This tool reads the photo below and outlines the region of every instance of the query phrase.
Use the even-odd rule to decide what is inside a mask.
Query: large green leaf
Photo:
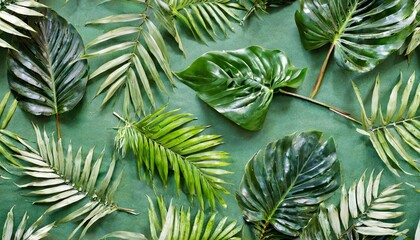
[[[78,103],[84,95],[87,82],[88,66],[86,60],[78,60],[84,51],[84,46],[80,36],[74,27],[52,10],[47,10],[44,18],[37,18],[29,20],[29,25],[38,32],[36,33],[31,32],[29,39],[18,38],[12,43],[18,51],[9,51],[8,64],[8,77],[10,88],[18,100],[20,105],[24,110],[36,115],[56,115],[73,109]]]
[[[415,72],[410,77],[401,95],[402,74],[397,84],[393,88],[389,96],[386,111],[380,105],[380,79],[379,74],[376,79],[375,86],[372,94],[371,115],[368,116],[359,90],[355,84],[353,84],[354,90],[361,107],[361,112],[363,129],[358,129],[359,132],[369,137],[372,144],[381,159],[385,164],[394,174],[398,175],[398,170],[402,170],[405,172],[400,164],[401,160],[404,160],[416,170],[420,173],[420,166],[418,161],[418,157],[420,153],[420,116],[418,111],[420,104],[420,82],[416,86]]]
[[[269,239],[271,235],[277,235],[298,236],[303,228],[317,211],[319,204],[329,198],[340,185],[340,169],[335,150],[335,144],[333,140],[321,141],[321,132],[305,132],[291,135],[271,143],[264,149],[260,151],[247,163],[244,176],[240,184],[240,189],[236,196],[238,202],[247,222],[253,223],[257,239]]]
[[[44,214],[28,228],[26,228],[29,217],[25,211],[25,213],[15,232],[14,229],[14,219],[13,208],[8,212],[6,220],[4,224],[2,236],[1,240],[36,240],[43,239],[47,236],[49,231],[53,228],[55,223],[49,224],[39,229],[37,229],[41,223],[44,217]]]
[[[271,102],[275,92],[283,88],[296,88],[300,86],[304,79],[306,73],[306,69],[299,69],[292,65],[284,53],[279,50],[266,50],[258,46],[253,46],[246,48],[233,51],[217,51],[207,53],[197,59],[185,70],[176,74],[181,81],[196,91],[199,97],[213,108],[243,128],[250,130],[257,130],[261,128],[263,124]]]
[[[366,72],[371,70],[385,59],[392,53],[398,50],[404,44],[405,40],[411,33],[416,15],[414,7],[414,0],[301,0],[301,10],[296,12],[295,17],[304,47],[308,50],[317,49],[327,44],[331,44],[329,52],[322,68],[319,80],[317,84],[319,85],[328,62],[330,54],[334,51],[334,56],[338,65],[346,69],[361,72]],[[314,89],[313,95],[316,94],[317,89]]]
[[[319,212],[310,222],[301,235],[302,239],[320,240],[349,239],[366,239],[367,236],[373,237],[380,236],[398,236],[406,233],[409,230],[401,230],[397,229],[405,222],[398,219],[405,213],[397,210],[403,205],[396,201],[405,196],[400,194],[401,189],[399,184],[392,185],[379,192],[379,185],[381,180],[382,172],[375,177],[372,170],[367,185],[365,182],[366,177],[364,173],[359,180],[354,182],[347,192],[345,185],[342,187],[340,205],[340,210],[333,205],[326,206],[322,205]]]
[[[41,17],[44,15],[38,11],[37,8],[45,8],[46,6],[33,0],[2,0],[0,3],[0,34],[4,32],[4,33],[19,37],[30,38],[30,34],[26,33],[26,31],[35,32],[35,30],[24,21],[24,18],[30,16]],[[16,50],[12,43],[8,42],[5,38],[0,38],[0,47]]]
[[[164,183],[167,183],[169,172],[173,171],[175,181],[178,192],[185,186],[191,198],[196,196],[201,207],[204,209],[204,200],[207,200],[211,207],[215,208],[216,199],[225,207],[227,206],[222,196],[229,193],[225,187],[226,181],[221,178],[221,176],[232,173],[222,168],[230,164],[224,160],[230,157],[227,152],[211,150],[212,148],[221,144],[222,140],[221,135],[205,135],[201,134],[208,126],[183,126],[196,119],[189,114],[181,113],[177,113],[178,110],[169,111],[165,112],[165,106],[139,121],[133,122],[120,118],[124,122],[124,126],[119,127],[115,141],[118,149],[125,155],[127,150],[133,151],[136,156],[139,170],[145,167],[152,177],[156,171]]]
[[[193,219],[191,217],[191,211],[189,207],[186,211],[183,207],[177,209],[171,201],[169,207],[167,208],[163,197],[158,197],[158,203],[159,211],[156,210],[150,198],[149,199],[149,217],[151,236],[151,240],[170,240],[174,239],[179,240],[192,240],[196,239],[205,240],[237,240],[241,238],[235,237],[242,227],[238,226],[236,221],[227,222],[227,216],[218,221],[216,219],[217,214],[215,213],[208,216],[205,211],[199,210]]]
[[[94,148],[90,149],[86,157],[83,156],[81,147],[75,155],[72,149],[72,145],[68,145],[67,152],[64,149],[60,138],[57,142],[54,138],[50,139],[44,130],[43,135],[36,125],[35,130],[37,138],[37,151],[26,144],[27,150],[17,150],[14,156],[22,162],[25,166],[21,167],[23,175],[31,177],[32,181],[22,185],[17,185],[21,188],[28,188],[37,189],[30,192],[30,195],[40,196],[43,198],[34,202],[34,204],[51,204],[44,214],[51,213],[58,210],[62,210],[70,206],[78,205],[81,201],[89,199],[87,202],[57,222],[57,224],[71,221],[82,217],[82,220],[78,226],[70,235],[68,239],[72,239],[80,229],[83,229],[80,234],[79,239],[83,238],[89,228],[96,222],[102,218],[116,211],[124,211],[132,214],[133,210],[118,207],[114,200],[114,196],[122,177],[121,173],[113,182],[112,179],[116,163],[115,157],[111,162],[106,173],[101,182],[99,182],[100,170],[103,159],[103,153],[94,161]]]

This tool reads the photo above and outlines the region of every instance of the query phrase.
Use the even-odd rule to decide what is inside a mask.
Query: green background
[[[193,125],[211,125],[206,134],[223,134],[224,143],[216,149],[229,152],[231,165],[225,168],[235,173],[222,177],[232,184],[226,187],[232,194],[224,196],[228,205],[226,209],[218,206],[219,217],[226,216],[243,224],[242,216],[234,197],[243,174],[246,162],[259,150],[270,142],[297,131],[318,130],[324,132],[324,138],[333,137],[336,141],[338,157],[342,168],[342,182],[349,186],[367,169],[368,174],[373,168],[378,172],[385,167],[371,145],[368,138],[357,133],[355,124],[325,109],[307,102],[286,96],[278,95],[274,97],[263,129],[257,132],[250,132],[242,129],[219,114],[197,98],[192,90],[178,81],[176,87],[166,96],[161,97],[162,104],[168,101],[168,110],[180,108],[182,112],[191,113],[198,118]],[[254,15],[242,26],[235,24],[235,32],[229,32],[227,38],[220,37],[216,42],[209,41],[206,45],[195,40],[189,32],[182,31],[181,35],[187,56],[183,56],[172,39],[168,39],[172,71],[181,71],[203,53],[213,50],[232,50],[257,45],[270,49],[280,49],[288,55],[294,65],[309,68],[304,85],[298,89],[296,93],[309,96],[327,51],[326,47],[316,51],[307,52],[301,44],[299,34],[294,21],[294,14],[300,4],[296,2],[290,6],[273,9],[259,18]],[[106,155],[104,165],[109,164],[114,150],[114,138],[117,132],[113,128],[118,126],[118,120],[112,115],[112,111],[121,112],[117,105],[112,104],[99,108],[104,95],[93,98],[103,79],[95,79],[89,83],[86,96],[74,110],[61,116],[62,133],[64,142],[73,144],[73,150],[82,145],[85,154],[93,146],[97,157],[104,147]],[[409,65],[404,57],[394,54],[370,73],[362,74],[347,72],[339,68],[332,59],[330,63],[322,87],[316,99],[348,112],[360,120],[360,109],[351,86],[352,79],[360,87],[364,100],[368,104],[376,75],[380,73],[382,80],[381,94],[389,96],[390,89],[398,79],[400,72],[404,74],[404,83],[412,72],[420,67],[417,52]],[[125,159],[118,161],[117,173],[124,168],[124,177],[115,198],[116,203],[122,207],[135,209],[140,215],[135,216],[119,212],[113,213],[95,224],[86,235],[86,239],[94,239],[114,231],[135,231],[149,236],[148,207],[146,194],[155,199],[152,184],[138,180],[135,159],[129,154]],[[113,14],[135,12],[133,5],[124,1],[97,6],[97,1],[87,0],[71,0],[66,5],[64,1],[51,0],[42,2],[50,6],[75,26],[86,43],[104,32],[105,28],[84,26],[87,21]],[[46,210],[47,205],[31,205],[38,198],[24,195],[29,191],[18,189],[12,182],[22,183],[30,180],[13,176],[11,180],[0,180],[0,224],[5,221],[7,213],[11,207],[15,206],[15,222],[19,221],[26,210],[30,214],[30,223]],[[31,123],[35,122],[50,133],[55,131],[54,118],[34,117],[18,109],[8,128],[31,140],[35,139]],[[410,229],[409,236],[413,236],[420,215],[419,196],[413,189],[403,184],[405,197],[402,201],[407,221],[402,227]],[[182,192],[179,198],[174,190],[173,180],[165,189],[161,184],[157,176],[154,182],[157,187],[157,193],[164,195],[167,202],[173,197],[176,203],[191,207],[195,211],[198,207],[197,201],[190,203]],[[381,189],[391,184],[409,182],[420,186],[418,177],[395,176],[385,169]],[[8,91],[5,56],[6,51],[2,49],[0,55],[0,97]],[[73,222],[56,227],[52,230],[49,239],[65,239],[77,224]],[[101,58],[89,59],[92,71],[107,59]],[[52,214],[43,223],[49,223],[69,212],[65,211]],[[339,191],[332,200],[336,204]],[[106,172],[103,165],[102,173]]]

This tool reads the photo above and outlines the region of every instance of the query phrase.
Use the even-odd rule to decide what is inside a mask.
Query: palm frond
[[[371,143],[382,160],[386,165],[394,174],[398,175],[397,169],[404,171],[400,164],[400,160],[402,159],[409,163],[415,170],[420,171],[419,159],[420,147],[420,117],[418,110],[420,103],[420,82],[416,87],[415,74],[414,72],[409,79],[401,95],[400,90],[402,83],[402,75],[399,81],[393,88],[388,100],[386,112],[381,110],[379,93],[380,89],[380,76],[376,78],[375,86],[372,95],[371,116],[369,117],[364,106],[360,91],[353,82],[353,87],[362,109],[362,120],[363,130],[359,129],[359,132],[370,137]]]
[[[33,16],[40,17],[44,15],[36,10],[38,8],[45,8],[48,7],[33,0],[0,0],[0,31],[11,35],[20,37],[29,38],[29,36],[23,33],[22,30],[26,30],[29,31],[34,32],[36,31],[23,20],[24,16],[25,17]],[[7,42],[5,39],[0,37],[0,47],[16,50],[11,43]]]
[[[382,172],[381,171],[375,178],[373,170],[366,185],[365,181],[365,172],[359,180],[354,182],[347,192],[345,185],[342,187],[340,205],[339,210],[333,205],[326,206],[322,205],[318,214],[310,222],[303,232],[301,238],[306,239],[365,239],[361,236],[397,236],[405,234],[408,230],[401,230],[397,229],[405,222],[397,220],[405,213],[397,210],[403,205],[396,202],[402,198],[400,184],[391,185],[379,192],[379,188]]]
[[[128,149],[134,152],[137,158],[138,169],[144,167],[153,175],[156,171],[166,185],[170,169],[172,168],[178,192],[181,190],[181,177],[191,197],[196,196],[201,206],[204,207],[204,199],[206,199],[212,208],[215,208],[215,198],[224,206],[227,206],[221,195],[230,193],[222,186],[227,183],[218,176],[232,173],[221,168],[230,164],[222,160],[228,159],[228,153],[221,151],[211,151],[210,149],[221,144],[222,140],[220,135],[199,135],[208,127],[204,126],[183,126],[195,119],[189,114],[177,113],[178,110],[169,111],[165,112],[165,106],[148,116],[137,122],[131,122],[116,115],[124,122],[124,126],[119,127],[117,136],[115,140],[117,148],[125,155]]]
[[[167,208],[163,197],[158,197],[158,212],[155,208],[152,201],[148,196],[149,202],[149,218],[152,240],[167,240],[176,239],[181,240],[198,239],[202,240],[215,239],[223,240],[230,239],[241,239],[236,237],[237,233],[241,231],[241,226],[237,226],[237,221],[226,222],[228,221],[227,217],[222,218],[218,223],[216,220],[217,213],[213,213],[210,217],[206,216],[205,212],[200,210],[197,213],[194,218],[191,218],[191,211],[188,207],[187,211],[183,207],[179,208],[176,208],[171,201],[169,207]]]
[[[19,165],[15,160],[12,155],[9,151],[10,150],[16,149],[12,141],[15,140],[19,141],[20,137],[16,134],[7,130],[5,130],[15,112],[18,103],[14,99],[10,104],[10,92],[7,92],[0,102],[0,155],[1,155],[8,160],[8,162],[14,165]],[[7,170],[5,165],[0,161],[0,168]]]
[[[54,223],[49,224],[39,229],[36,228],[41,224],[44,214],[28,228],[26,228],[29,217],[25,211],[25,213],[15,232],[14,229],[14,217],[13,208],[11,208],[7,215],[7,217],[3,229],[2,240],[13,240],[11,239],[20,240],[36,240],[45,238],[50,230],[54,227]]]
[[[45,131],[42,134],[38,127],[34,126],[37,138],[38,151],[32,148],[25,150],[20,150],[13,156],[26,164],[22,169],[23,174],[34,178],[34,180],[24,185],[17,185],[21,188],[37,188],[29,193],[33,195],[46,197],[33,203],[36,204],[52,204],[46,211],[45,214],[76,204],[86,199],[90,199],[87,203],[57,222],[62,223],[71,221],[76,218],[84,216],[80,224],[70,235],[69,239],[75,236],[79,229],[83,228],[81,233],[79,239],[83,238],[90,226],[103,217],[116,211],[125,211],[133,214],[132,210],[119,208],[113,200],[113,197],[122,177],[122,172],[112,184],[111,181],[116,163],[115,158],[111,162],[106,174],[101,183],[97,183],[103,158],[103,153],[94,162],[94,148],[90,149],[86,157],[83,158],[81,147],[74,156],[71,144],[68,147],[66,154],[64,150],[61,139],[56,142],[54,138],[50,139]]]
[[[184,24],[188,28],[195,38],[200,40],[205,43],[206,41],[206,35],[214,40],[217,35],[217,32],[222,32],[226,37],[228,29],[234,31],[233,21],[240,22],[239,18],[233,10],[233,8],[240,8],[241,6],[227,0],[168,0],[164,3],[168,4],[166,9],[170,10],[170,15]],[[175,30],[176,28],[175,20],[173,21]]]
[[[152,80],[161,92],[168,93],[164,82],[158,71],[159,67],[163,71],[171,84],[175,84],[174,83],[169,63],[169,59],[164,39],[156,26],[150,19],[148,13],[150,1],[144,2],[138,1],[140,13],[114,15],[92,21],[86,24],[105,25],[114,24],[118,23],[118,27],[111,30],[99,36],[86,45],[86,49],[98,48],[100,49],[86,54],[83,58],[99,57],[112,55],[112,59],[105,62],[89,76],[90,80],[106,73],[108,75],[98,90],[97,95],[107,92],[102,104],[108,103],[111,98],[119,92],[124,94],[124,113],[135,111],[139,116],[148,107],[145,103],[146,99],[155,108],[155,99],[153,91]]]

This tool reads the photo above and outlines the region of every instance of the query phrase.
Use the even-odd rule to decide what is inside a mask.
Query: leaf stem
[[[57,112],[55,114],[56,126],[58,139],[61,139],[61,129],[59,120],[59,116]]]
[[[311,98],[306,97],[295,93],[290,92],[280,89],[279,92],[284,94],[290,96],[304,100],[310,102],[328,109],[333,112],[338,114],[360,125],[362,125],[362,123],[356,119],[351,116],[352,115],[344,111],[338,109],[325,103],[315,100]]]
[[[328,53],[324,61],[319,74],[317,78],[316,83],[310,96],[313,99],[318,92],[320,88],[322,81],[324,77],[327,66],[332,53],[335,46],[333,41],[333,43],[330,46]]]

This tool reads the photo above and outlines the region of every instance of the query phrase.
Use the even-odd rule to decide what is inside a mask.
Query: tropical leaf
[[[399,175],[397,170],[403,170],[400,164],[401,159],[406,160],[415,170],[420,171],[419,159],[420,147],[420,116],[418,112],[420,101],[420,82],[416,87],[415,72],[410,77],[401,95],[400,90],[402,83],[402,74],[397,84],[393,88],[388,101],[386,111],[382,111],[380,104],[380,79],[379,74],[376,79],[375,86],[372,95],[371,116],[369,117],[365,109],[363,101],[359,90],[353,82],[353,86],[362,110],[362,118],[363,130],[358,129],[359,132],[369,137],[373,146],[381,159],[385,164],[394,174]]]
[[[151,199],[149,197],[149,217],[151,236],[151,240],[173,240],[171,239],[184,240],[196,239],[205,240],[213,240],[217,239],[221,240],[234,239],[241,239],[236,237],[237,233],[241,231],[241,226],[237,226],[237,221],[226,222],[228,221],[227,216],[216,222],[217,213],[213,213],[209,218],[204,211],[199,210],[193,219],[191,217],[191,211],[189,207],[186,211],[183,207],[179,208],[176,208],[171,201],[168,209],[163,198],[159,197],[157,200],[159,209],[156,210]]]
[[[15,112],[17,106],[17,102],[15,99],[10,105],[9,101],[10,97],[10,92],[7,92],[0,102],[0,155],[7,159],[11,163],[14,165],[20,165],[15,160],[9,150],[17,149],[12,141],[17,139],[17,141],[21,138],[16,134],[5,129],[6,128]],[[4,164],[0,161],[0,168],[7,170]]]
[[[252,1],[247,1],[251,3],[251,7],[246,7],[249,9],[243,18],[242,17],[241,24],[254,12],[258,14],[258,11],[266,12],[267,8],[271,7],[275,7],[284,6],[292,4],[296,0],[250,0]]]
[[[277,235],[296,237],[318,210],[319,204],[329,198],[340,185],[340,169],[335,150],[335,144],[333,139],[321,141],[322,133],[313,131],[294,134],[269,144],[265,149],[261,150],[246,164],[244,176],[240,184],[240,188],[236,198],[247,222],[252,223],[255,234],[255,239],[276,239]]]
[[[411,34],[416,14],[414,7],[414,0],[301,0],[301,10],[296,12],[295,17],[296,23],[298,27],[304,47],[308,50],[317,49],[327,44],[331,44],[329,51],[322,67],[315,87],[312,96],[316,94],[319,88],[330,57],[333,51],[335,60],[339,66],[353,71],[366,72],[371,70],[384,60],[391,54],[401,48],[404,43],[406,38]]]
[[[261,129],[275,91],[279,91],[283,88],[296,88],[300,86],[303,81],[306,74],[306,69],[299,69],[292,65],[284,53],[278,50],[266,50],[257,46],[253,46],[246,48],[233,51],[217,51],[207,53],[197,59],[185,70],[175,74],[181,81],[196,91],[199,97],[217,111],[243,128],[250,130],[256,130]]]
[[[149,7],[153,2],[149,0],[147,1],[135,1],[139,5],[140,13],[114,15],[92,21],[87,24],[104,25],[117,24],[117,27],[99,36],[85,46],[89,49],[96,48],[100,50],[87,53],[83,58],[102,57],[106,55],[111,55],[112,59],[105,62],[89,76],[90,80],[106,73],[107,76],[98,90],[97,95],[107,92],[102,104],[108,103],[111,98],[119,92],[124,94],[123,111],[127,114],[133,111],[139,115],[145,112],[148,107],[145,103],[145,98],[155,108],[155,99],[153,91],[153,81],[161,92],[168,93],[164,82],[158,71],[159,67],[163,71],[171,84],[174,84],[169,63],[169,58],[166,47],[165,41],[155,24],[150,19],[148,15]]]
[[[72,109],[77,105],[84,95],[87,82],[88,67],[87,61],[78,59],[84,52],[84,47],[82,39],[74,27],[52,10],[47,10],[45,14],[45,18],[40,18],[32,19],[29,24],[38,33],[30,33],[30,39],[18,39],[13,43],[18,51],[9,51],[8,64],[8,77],[10,88],[19,102],[20,107],[26,111],[36,115],[57,115]]]
[[[35,240],[42,239],[47,237],[49,231],[53,228],[55,223],[52,223],[41,228],[37,229],[41,223],[44,216],[43,215],[28,228],[26,228],[29,217],[25,211],[25,213],[15,232],[14,229],[14,220],[13,207],[8,213],[3,229],[2,240],[13,240],[11,239],[20,240]]]
[[[123,239],[132,240],[147,240],[147,239],[143,234],[131,232],[123,231],[116,231],[106,235],[100,238],[100,240],[104,239],[113,238]]]
[[[210,37],[214,40],[217,35],[217,31],[221,31],[226,37],[227,33],[227,29],[234,31],[234,27],[232,21],[236,21],[239,22],[240,20],[233,9],[236,8],[244,8],[238,4],[231,2],[228,0],[170,0],[164,1],[156,0],[162,10],[163,16],[168,14],[174,18],[172,21],[168,18],[167,22],[171,22],[172,26],[171,29],[174,29],[178,36],[178,32],[175,19],[181,22],[188,28],[195,38],[200,40],[205,43],[206,41],[206,35]],[[167,24],[160,24],[164,26]]]
[[[36,8],[45,8],[48,7],[33,0],[0,0],[0,33],[3,32],[14,36],[26,38],[30,39],[31,35],[26,32],[28,31],[33,33],[37,30],[34,29],[24,21],[24,18],[32,16],[38,17],[42,17],[44,15]],[[9,49],[16,50],[14,44],[10,43],[5,39],[0,37],[0,47]]]
[[[366,187],[365,178],[365,172],[358,181],[355,181],[347,192],[345,184],[342,188],[340,204],[339,210],[333,205],[326,206],[322,203],[319,213],[315,216],[304,230],[302,234],[302,239],[330,240],[335,239],[365,239],[366,236],[397,236],[405,234],[408,230],[401,231],[398,229],[405,221],[401,222],[397,219],[405,213],[397,210],[403,205],[396,202],[404,196],[400,194],[401,189],[399,184],[392,185],[384,189],[379,194],[379,189],[382,173],[381,171],[375,178],[372,170]]]
[[[414,240],[420,240],[420,219],[419,222],[417,226],[417,229],[415,235]]]
[[[133,213],[131,209],[124,209],[117,206],[113,199],[114,194],[121,180],[122,175],[121,173],[113,183],[111,181],[116,163],[115,158],[111,162],[105,176],[99,184],[98,181],[99,173],[103,159],[103,153],[94,162],[94,149],[90,149],[86,157],[83,158],[81,147],[74,156],[71,145],[68,146],[67,153],[64,150],[61,139],[57,141],[48,137],[46,132],[41,133],[38,127],[34,126],[37,139],[38,150],[31,148],[27,150],[19,150],[14,156],[27,164],[22,169],[23,174],[32,177],[34,180],[28,183],[17,186],[21,188],[35,188],[38,189],[30,192],[31,195],[42,196],[46,198],[35,201],[34,204],[51,204],[44,214],[47,214],[66,207],[74,205],[84,200],[89,200],[87,203],[57,222],[57,224],[68,222],[80,217],[84,216],[83,219],[76,229],[71,233],[68,239],[73,238],[82,227],[83,229],[79,236],[79,240],[83,238],[90,226],[100,219],[116,211],[122,211]]]
[[[150,115],[137,122],[133,122],[120,118],[124,122],[124,126],[118,127],[118,133],[115,140],[116,146],[121,152],[124,157],[127,150],[133,151],[137,158],[138,169],[145,167],[152,176],[157,171],[162,181],[166,184],[170,170],[172,168],[178,192],[181,190],[181,182],[184,183],[191,198],[195,195],[199,202],[201,207],[204,208],[204,200],[205,198],[212,208],[215,208],[215,198],[226,208],[226,204],[221,194],[226,194],[230,193],[222,186],[227,183],[219,176],[232,173],[221,168],[230,164],[222,160],[228,159],[228,153],[221,151],[212,151],[210,149],[221,144],[222,140],[220,135],[200,135],[208,126],[183,126],[196,119],[189,114],[177,113],[178,110],[169,111],[165,112],[165,106]]]
[[[420,1],[418,0],[416,0],[415,4],[415,8],[417,12],[416,20],[414,25],[416,26],[411,35],[408,39],[407,43],[400,49],[400,53],[403,53],[410,58],[409,59],[410,61],[412,54],[413,56],[414,51],[420,44]]]

